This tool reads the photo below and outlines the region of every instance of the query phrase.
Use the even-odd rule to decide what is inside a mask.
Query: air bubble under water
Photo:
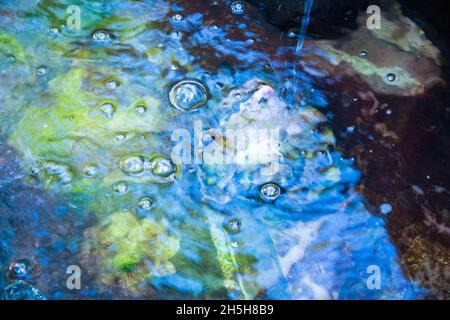
[[[32,285],[24,281],[19,280],[6,287],[4,291],[5,291],[4,295],[6,300],[45,300],[45,298],[38,289],[37,289]]]
[[[46,161],[44,165],[44,167],[46,171],[49,175],[57,177],[61,183],[66,184],[70,184],[68,183],[72,182],[73,176],[68,166],[51,161]]]
[[[126,138],[126,134],[119,134],[117,135],[116,136],[116,140],[119,141],[124,141]]]
[[[245,3],[242,1],[234,1],[231,5],[231,12],[234,14],[239,15],[244,13],[245,11]]]
[[[184,20],[184,16],[182,14],[178,13],[176,15],[175,13],[172,17],[172,20],[175,22],[180,22]]]
[[[159,157],[154,160],[153,165],[152,171],[156,176],[166,178],[170,176],[175,173],[175,166],[170,159],[160,158]]]
[[[179,40],[181,39],[183,34],[182,32],[177,30],[173,30],[172,32],[171,30],[170,37],[175,40]]]
[[[45,66],[41,66],[39,67],[38,67],[36,71],[36,75],[41,76],[46,75],[48,72],[48,68]]]
[[[152,198],[148,197],[144,197],[140,199],[139,198],[138,205],[139,209],[144,210],[150,210],[153,206],[153,202]]]
[[[135,107],[135,112],[140,115],[142,115],[146,113],[147,109],[146,107],[142,105],[139,105]]]
[[[107,118],[112,118],[114,114],[115,110],[115,108],[113,104],[109,103],[104,103],[106,104],[101,105],[100,110]]]
[[[144,163],[143,159],[139,156],[135,156],[134,155],[130,156],[127,156],[123,158],[120,162],[120,168],[123,172],[131,174],[138,174],[143,172],[144,170]]]
[[[125,194],[128,190],[128,185],[122,181],[114,186],[114,191],[119,195]]]
[[[115,80],[109,80],[105,82],[105,86],[108,90],[112,90],[116,89],[119,85],[119,83]]]
[[[298,32],[291,29],[291,30],[288,31],[287,36],[289,38],[293,39],[298,37]]]
[[[88,177],[92,177],[96,175],[98,171],[98,170],[97,166],[91,164],[87,164],[83,169],[83,173]]]
[[[30,260],[26,259],[20,259],[11,263],[8,268],[8,277],[12,279],[20,279],[27,278],[31,277],[31,272],[33,268],[33,264]]]
[[[96,41],[105,41],[109,39],[110,37],[109,33],[106,31],[102,30],[98,30],[94,32],[92,36],[92,39]]]
[[[392,212],[392,205],[388,203],[387,203],[380,205],[380,212],[385,215],[386,215]]]
[[[227,231],[228,232],[232,234],[235,234],[241,231],[242,225],[242,223],[240,219],[235,218],[230,220],[229,220],[226,225],[225,228]]]
[[[205,86],[200,81],[196,80],[184,80],[175,84],[172,88],[169,93],[169,99],[172,106],[179,110],[188,111],[196,109],[204,105],[208,100],[208,92]]]
[[[396,75],[392,73],[388,73],[390,74],[387,74],[386,79],[390,82],[391,82],[395,81],[396,77]]]
[[[260,190],[260,194],[263,200],[270,202],[276,200],[279,196],[281,194],[281,190],[280,186],[275,183],[267,183],[262,186]]]

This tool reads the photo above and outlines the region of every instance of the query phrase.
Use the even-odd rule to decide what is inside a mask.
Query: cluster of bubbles
[[[73,179],[73,175],[68,166],[58,163],[51,161],[46,161],[44,164],[44,168],[48,175],[57,177],[61,183],[65,184],[69,184],[72,180]]]
[[[189,79],[185,79],[175,84],[171,89],[169,93],[169,99],[172,106],[179,110],[186,111],[194,110],[206,104],[208,100],[208,90],[204,84],[197,80]],[[265,202],[273,202],[281,195],[281,188],[277,183],[269,182],[260,187],[260,197]],[[124,168],[133,173],[141,173],[143,170],[143,165],[142,160],[137,157],[132,157],[126,159],[123,163],[123,170]],[[228,221],[224,229],[231,234],[240,232],[242,226],[242,222],[236,218]],[[155,169],[160,174],[164,172],[170,174],[172,166],[169,159],[158,163]],[[243,13],[245,6],[241,1],[235,1],[232,6],[236,14]],[[236,99],[239,100],[243,97],[237,94]]]
[[[180,176],[179,168],[169,159],[159,154],[150,156],[142,155],[130,155],[123,157],[120,161],[119,166],[122,172],[134,177],[144,176],[157,183],[170,183],[175,181]],[[57,177],[58,181],[63,184],[68,184],[72,182],[73,176],[68,166],[52,161],[46,161],[43,166],[47,174],[51,176]],[[19,260],[10,266],[10,274],[16,274],[15,278],[23,278],[31,268],[31,265],[26,261]],[[99,168],[93,162],[85,165],[82,172],[86,178],[93,178],[98,174]],[[154,203],[151,197],[146,196],[138,200],[137,205],[138,209],[145,211],[152,209]],[[126,194],[129,190],[129,185],[124,181],[119,181],[113,185],[113,189],[116,195],[120,196]]]
[[[22,280],[20,280],[11,284],[5,288],[4,292],[6,300],[46,300],[39,290],[29,283]]]
[[[149,156],[141,155],[130,155],[123,157],[120,161],[119,166],[122,171],[127,174],[133,176],[137,176],[147,174],[149,171],[153,177],[157,177],[159,182],[170,182],[175,181],[179,172],[176,165],[170,160],[160,155]]]
[[[113,102],[107,101],[109,102],[105,102],[99,106],[99,109],[105,117],[109,119],[113,117],[116,111],[116,107]],[[114,90],[120,86],[120,81],[115,79],[108,79],[104,81],[104,85],[106,89],[111,91]],[[140,104],[135,107],[135,110],[136,114],[141,115],[145,114],[147,112],[147,108],[144,104]],[[115,138],[119,141],[123,141],[126,137],[126,135],[122,134],[120,134]]]

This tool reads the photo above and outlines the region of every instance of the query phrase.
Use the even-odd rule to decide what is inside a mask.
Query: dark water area
[[[362,173],[362,177],[359,192],[365,196],[367,205],[375,214],[379,214],[379,203],[393,203],[393,210],[387,221],[387,226],[391,238],[403,259],[402,263],[405,273],[438,289],[439,295],[445,296],[448,285],[448,268],[445,262],[449,239],[445,230],[449,217],[448,213],[449,197],[440,186],[446,189],[449,183],[448,156],[449,113],[448,106],[449,91],[437,88],[421,98],[408,99],[393,97],[380,97],[380,101],[387,104],[393,111],[388,117],[382,108],[368,119],[360,119],[361,104],[345,114],[336,111],[337,122],[343,124],[335,126],[338,132],[345,132],[345,123],[360,123],[358,134],[337,141],[343,154],[356,157],[356,162]],[[379,128],[381,122],[387,126],[389,133],[400,137],[400,143],[386,153],[386,148],[391,137],[383,135]],[[424,259],[430,259],[432,267],[435,271],[420,271],[420,265]]]
[[[242,13],[232,9],[233,1],[80,1],[82,30],[69,30],[66,25],[66,1],[0,1],[0,206],[0,288],[7,299],[448,299],[450,290],[450,113],[448,29],[442,14],[434,18],[444,8],[411,1],[379,1],[384,19],[379,32],[365,29],[367,1],[344,1],[336,8],[331,1],[312,1],[311,19],[305,20],[305,3],[290,8],[292,1],[248,1]],[[237,165],[182,164],[167,176],[155,173],[155,166],[166,170],[173,145],[172,133],[181,128],[193,133],[194,121],[202,121],[203,128],[281,128],[281,171],[268,177],[260,173],[261,166],[248,168]],[[170,105],[170,90],[183,79],[205,87],[206,104],[187,111]],[[68,289],[68,265],[82,268],[81,289]],[[381,269],[381,287],[372,289],[367,282],[374,267]],[[152,160],[151,174],[124,170],[127,159],[136,169]],[[266,199],[261,189],[274,182],[274,201]],[[303,20],[306,36],[301,34]]]

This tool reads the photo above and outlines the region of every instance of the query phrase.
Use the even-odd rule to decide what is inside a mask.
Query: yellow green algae
[[[0,54],[6,57],[16,57],[14,58],[18,60],[17,61],[22,63],[25,62],[26,56],[24,49],[22,47],[18,41],[13,37],[6,34],[0,34],[0,44],[1,42],[0,50]]]
[[[76,178],[69,186],[74,191],[85,190],[89,192],[104,180],[110,183],[116,182],[110,176],[89,177],[83,176],[83,168],[89,163],[95,163],[100,171],[113,172],[121,158],[131,149],[141,152],[146,152],[146,146],[154,144],[152,133],[162,129],[164,122],[153,100],[148,99],[151,106],[144,115],[137,114],[132,106],[117,106],[114,101],[97,98],[88,92],[82,90],[84,70],[79,68],[69,71],[67,75],[53,79],[49,85],[54,97],[53,105],[45,108],[28,108],[10,139],[12,145],[19,146],[30,169],[47,161],[52,161],[66,165]],[[114,114],[110,120],[100,111],[100,107],[106,103],[114,104],[115,110]],[[123,141],[117,141],[117,136],[125,131],[126,135]],[[48,182],[58,182],[51,178]],[[124,178],[124,174],[115,178]]]
[[[179,241],[175,236],[168,234],[167,223],[155,221],[148,218],[139,219],[131,212],[115,212],[108,216],[98,225],[87,231],[89,238],[84,249],[87,256],[99,263],[98,267],[102,270],[99,281],[105,284],[109,284],[118,281],[125,281],[127,286],[132,292],[136,292],[139,284],[142,280],[149,279],[153,276],[161,276],[174,273],[176,267],[169,261],[177,252],[179,248]]]
[[[164,229],[162,225],[144,219],[140,220],[129,213],[118,213],[110,212],[101,200],[106,192],[111,191],[115,183],[120,181],[143,182],[150,183],[159,181],[129,177],[117,168],[121,158],[126,155],[130,149],[145,153],[149,147],[156,144],[152,133],[163,128],[164,122],[155,99],[142,97],[140,102],[144,102],[150,106],[145,114],[137,114],[133,106],[116,106],[113,117],[108,119],[98,108],[109,100],[98,99],[94,95],[83,89],[86,79],[86,71],[80,67],[71,70],[65,75],[54,78],[49,84],[49,90],[52,95],[51,103],[46,107],[29,107],[10,138],[9,143],[18,148],[22,152],[24,163],[30,172],[50,188],[72,194],[75,199],[85,199],[81,202],[104,219],[99,227],[98,243],[95,247],[99,256],[105,259],[104,263],[112,262],[113,273],[105,273],[114,278],[137,264],[146,257],[150,257],[158,271],[153,274],[161,274],[163,270],[174,273],[174,267],[167,261],[176,253],[178,244],[176,238],[167,238],[167,242],[163,239]],[[85,168],[90,165],[97,170],[93,176],[86,174]],[[126,136],[123,141],[118,141],[116,137],[124,131]],[[116,253],[110,253],[107,244],[114,245]],[[151,277],[150,272],[141,277]]]

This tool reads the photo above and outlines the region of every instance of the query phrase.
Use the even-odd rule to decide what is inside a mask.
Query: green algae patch
[[[155,151],[163,149],[160,134],[165,128],[164,114],[158,109],[159,101],[150,95],[142,96],[133,92],[128,93],[129,102],[111,87],[107,96],[102,96],[91,88],[98,87],[103,88],[105,81],[121,81],[112,73],[105,69],[102,82],[97,82],[92,70],[73,68],[63,75],[52,79],[48,84],[46,95],[47,105],[29,105],[7,142],[22,154],[24,168],[45,188],[59,192],[77,206],[94,213],[101,223],[89,230],[85,245],[87,257],[94,251],[96,260],[103,272],[98,281],[109,286],[117,281],[127,283],[123,286],[135,293],[139,292],[137,285],[154,277],[175,273],[175,267],[169,260],[177,253],[179,246],[178,238],[169,234],[165,223],[153,219],[165,215],[156,207],[144,217],[140,214],[139,199],[162,195],[158,188],[174,183],[181,175],[181,167],[172,163],[169,158]],[[123,167],[124,159],[135,154],[140,155],[143,172],[127,172],[132,166]],[[120,82],[120,87],[126,87],[128,83]],[[137,112],[139,107],[145,108],[145,112]]]
[[[38,107],[30,106],[26,111],[9,140],[9,144],[17,148],[22,153],[27,169],[36,171],[39,180],[47,182],[48,187],[60,190],[61,182],[66,185],[63,190],[74,192],[82,192],[89,193],[96,192],[98,183],[103,180],[112,181],[107,177],[117,171],[120,159],[131,150],[138,152],[145,152],[153,146],[159,146],[159,139],[156,133],[163,128],[164,122],[161,113],[155,108],[147,108],[145,115],[138,114],[127,105],[123,106],[111,99],[102,99],[84,88],[89,87],[87,81],[87,71],[81,68],[71,69],[66,75],[52,79],[49,85],[50,104],[45,107]],[[67,172],[71,171],[71,181],[67,174],[64,179],[59,179],[61,172],[49,170],[44,165],[49,162],[53,162],[65,167]],[[96,173],[87,176],[84,171],[88,164],[97,167]],[[155,103],[151,99],[149,103]]]
[[[218,261],[223,274],[223,282],[226,289],[230,292],[236,294],[238,298],[248,300],[254,299],[260,292],[262,288],[258,284],[256,280],[258,273],[252,266],[258,261],[256,257],[236,252],[232,244],[233,242],[227,234],[220,230],[220,225],[223,224],[223,217],[211,213],[208,220],[210,227],[212,238],[216,251]]]
[[[0,33],[0,54],[3,56],[10,57],[10,56],[14,57],[17,61],[22,63],[25,62],[26,58],[26,54],[23,48],[19,42],[12,36],[10,36],[6,34]]]
[[[130,212],[115,212],[107,217],[97,226],[87,231],[88,237],[85,248],[86,255],[96,261],[102,272],[98,280],[104,284],[111,285],[118,281],[126,281],[127,288],[133,291],[138,291],[138,285],[154,276],[162,276],[174,273],[176,269],[170,260],[179,250],[180,242],[176,237],[169,234],[165,223],[146,218],[140,219]]]

